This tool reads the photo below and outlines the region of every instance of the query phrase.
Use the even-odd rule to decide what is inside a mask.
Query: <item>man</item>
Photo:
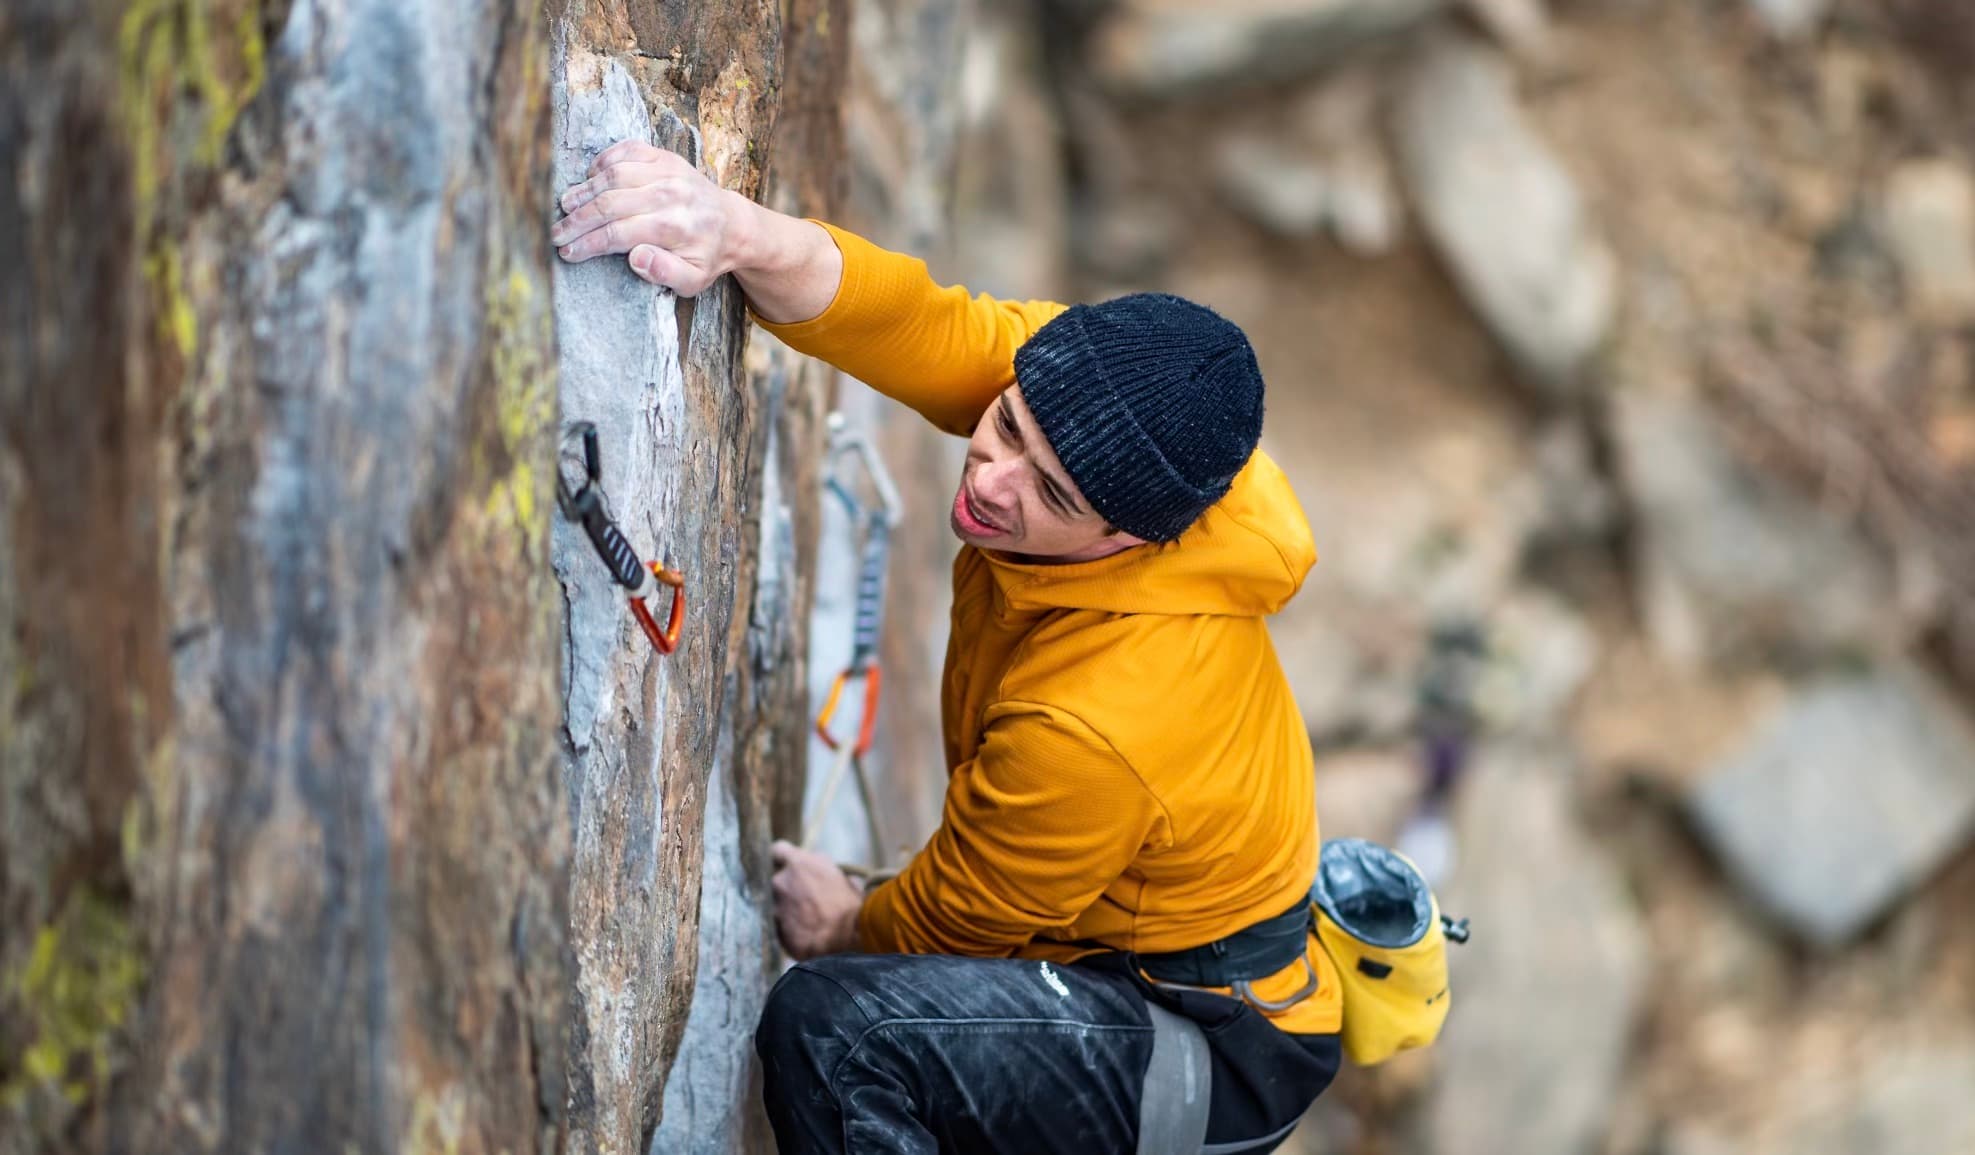
[[[1308,737],[1263,622],[1296,592],[1315,558],[1307,523],[1281,471],[1258,450],[1264,387],[1247,338],[1212,311],[1175,297],[1145,293],[1094,306],[1002,302],[934,284],[923,264],[828,225],[782,216],[714,186],[672,153],[627,141],[600,154],[587,180],[565,192],[551,238],[566,261],[624,252],[638,277],[690,296],[732,272],[762,325],[796,348],[829,361],[970,442],[950,521],[960,541],[942,706],[949,779],[941,827],[896,879],[863,892],[826,858],[778,842],[774,888],[779,934],[796,964],[773,989],[757,1034],[770,1119],[783,1152],[1106,1152],[1203,1149],[1228,1153],[1272,1150],[1337,1070],[1340,1005],[1336,972],[1311,935],[1306,903],[1319,848]]]

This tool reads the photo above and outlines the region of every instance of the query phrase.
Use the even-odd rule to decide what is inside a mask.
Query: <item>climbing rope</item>
[[[851,657],[845,668],[836,675],[815,724],[817,736],[837,754],[806,826],[802,846],[811,847],[847,768],[855,772],[869,825],[874,854],[882,861],[888,846],[873,789],[863,761],[872,744],[883,682],[878,652],[891,535],[900,518],[900,503],[896,489],[876,450],[864,436],[851,431],[841,413],[832,413],[828,420],[830,439],[825,489],[845,507],[853,533],[862,528],[863,538],[854,607]],[[862,711],[854,740],[839,740],[830,728],[848,684],[861,679],[864,687]],[[852,460],[860,463],[873,500],[861,500],[845,465]]]
[[[601,462],[597,430],[592,422],[573,422],[565,431],[558,458],[558,502],[565,516],[582,526],[613,579],[629,592],[630,609],[642,630],[660,654],[672,654],[678,645],[685,615],[684,575],[657,562],[643,562],[612,518],[601,484]],[[672,595],[667,624],[661,629],[648,603],[661,585],[671,587]],[[573,483],[567,466],[573,463],[581,466],[581,480]]]

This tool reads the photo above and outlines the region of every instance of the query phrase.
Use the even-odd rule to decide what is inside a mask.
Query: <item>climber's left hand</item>
[[[857,917],[863,902],[862,890],[829,857],[777,840],[770,849],[776,870],[771,882],[778,932],[785,951],[798,961],[830,954],[853,952],[858,948]]]

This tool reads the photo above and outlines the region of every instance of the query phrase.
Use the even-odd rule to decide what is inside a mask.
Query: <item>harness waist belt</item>
[[[1137,954],[1137,962],[1146,975],[1158,982],[1200,987],[1229,987],[1274,975],[1304,957],[1311,920],[1308,899],[1303,899],[1286,912],[1199,947],[1174,952]]]

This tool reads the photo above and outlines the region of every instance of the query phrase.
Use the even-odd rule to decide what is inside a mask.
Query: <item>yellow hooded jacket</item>
[[[1097,561],[1062,565],[1019,564],[994,552],[963,546],[954,565],[951,629],[943,687],[943,722],[949,777],[941,826],[899,876],[869,893],[858,921],[866,951],[1074,960],[1093,951],[1085,942],[1148,953],[1192,948],[1281,913],[1308,894],[1318,852],[1312,758],[1305,727],[1263,621],[1295,595],[1316,557],[1307,520],[1279,467],[1258,450],[1224,497],[1174,543],[1142,545]],[[917,410],[945,431],[964,437],[1013,377],[1015,349],[1065,306],[1047,302],[1003,302],[935,284],[922,263],[826,225],[844,255],[843,282],[826,312],[804,323],[765,326],[785,342],[840,368]],[[1338,1031],[1341,1007],[1334,969],[1311,938],[1320,990],[1273,1020],[1295,1034]],[[1263,999],[1284,999],[1307,981],[1301,962],[1253,986]]]

